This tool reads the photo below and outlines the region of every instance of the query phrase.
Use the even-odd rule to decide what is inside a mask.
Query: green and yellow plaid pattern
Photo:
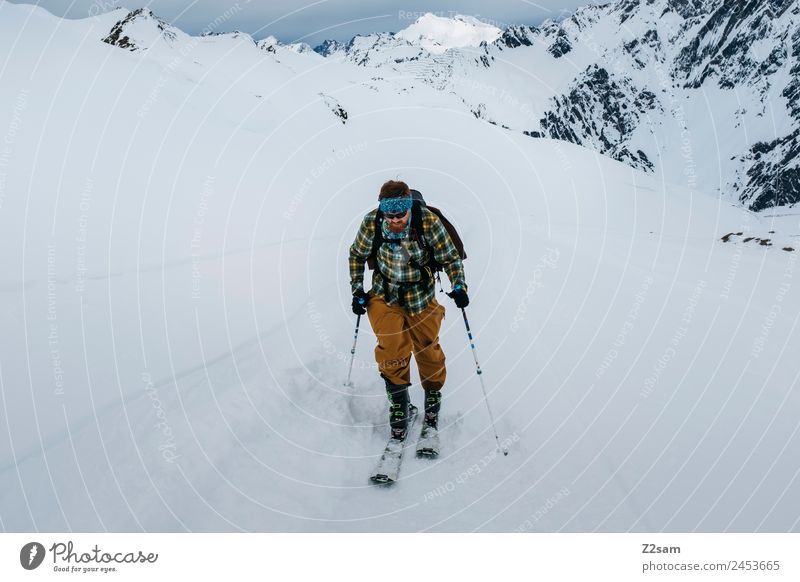
[[[437,216],[425,207],[421,207],[425,242],[437,261],[441,264],[452,286],[459,284],[467,292],[463,267],[459,254],[444,226]],[[405,262],[401,262],[397,253],[393,252],[392,245],[385,242],[377,252],[378,268],[373,272],[371,294],[383,297],[387,304],[395,304],[399,301],[396,292],[389,292],[395,287],[386,282],[382,273],[391,274],[395,283],[405,283],[420,281],[419,269],[410,264],[410,258],[406,258]],[[368,213],[364,218],[349,252],[349,265],[351,290],[354,294],[363,288],[364,265],[371,252],[375,228],[376,209]],[[432,277],[427,284],[422,283],[410,287],[405,295],[405,309],[411,316],[421,312],[431,303],[435,295],[435,282]],[[416,241],[411,241],[408,249],[410,257],[418,264],[424,264],[428,258],[428,252],[421,249]]]

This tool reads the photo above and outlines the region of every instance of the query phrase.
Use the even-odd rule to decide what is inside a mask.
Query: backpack
[[[422,249],[429,251],[429,260],[425,265],[434,273],[442,270],[442,266],[435,258],[425,239],[421,208],[425,207],[439,218],[447,231],[462,260],[467,258],[463,243],[455,228],[439,209],[427,205],[421,193],[417,190],[411,189],[412,198],[411,235]],[[372,270],[377,269],[377,252],[384,240],[382,227],[383,215],[382,211],[378,209],[375,220],[375,233],[372,244],[372,249],[367,261],[368,268]],[[424,278],[428,269],[423,269],[419,266]]]

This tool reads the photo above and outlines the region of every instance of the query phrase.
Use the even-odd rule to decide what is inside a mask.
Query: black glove
[[[366,306],[370,300],[370,296],[362,290],[358,290],[353,296],[352,305],[352,310],[354,314],[358,315],[362,315],[366,313]]]
[[[461,286],[457,284],[453,290],[446,294],[454,300],[458,308],[463,308],[467,307],[469,303],[469,299],[467,293]]]

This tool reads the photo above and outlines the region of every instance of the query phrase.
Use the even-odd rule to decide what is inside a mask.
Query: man
[[[414,354],[425,395],[425,426],[436,430],[446,373],[445,356],[439,343],[439,333],[445,310],[435,299],[435,284],[430,263],[434,260],[441,264],[454,290],[449,295],[460,309],[469,303],[461,256],[439,217],[423,205],[413,204],[410,188],[403,181],[388,181],[381,187],[378,209],[369,212],[364,218],[349,253],[349,264],[353,312],[359,315],[367,313],[378,342],[374,352],[379,371],[385,382],[390,405],[391,438],[401,441],[405,439],[409,414],[410,356]],[[367,294],[363,287],[363,268],[368,259],[374,259],[375,268],[372,278],[372,288]],[[377,233],[380,244],[373,254],[373,244]],[[419,212],[421,216],[412,220],[412,212]],[[422,232],[418,232],[413,224],[422,225]]]

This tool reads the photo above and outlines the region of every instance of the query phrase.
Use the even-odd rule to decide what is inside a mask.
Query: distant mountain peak
[[[270,35],[265,38],[257,42],[256,44],[259,49],[264,50],[268,52],[275,52],[276,48],[281,44],[276,37]]]
[[[345,48],[345,45],[335,40],[325,40],[320,44],[316,46],[313,50],[319,54],[323,56],[328,56],[336,52]]]
[[[416,20],[414,24],[396,33],[396,37],[401,38],[412,44],[420,46],[433,54],[440,54],[451,48],[476,47],[484,42],[491,43],[498,39],[502,34],[502,30],[490,24],[485,23],[472,16],[458,15],[449,18],[427,13]]]
[[[149,48],[161,40],[170,43],[174,42],[180,35],[185,35],[181,31],[158,17],[148,8],[139,8],[130,12],[113,26],[108,36],[102,39],[106,43],[133,51]]]

